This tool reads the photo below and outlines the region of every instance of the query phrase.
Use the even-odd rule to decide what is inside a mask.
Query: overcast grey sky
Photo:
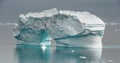
[[[4,23],[5,22],[17,22],[19,14],[24,13],[32,12],[36,12],[52,8],[55,8],[68,10],[85,11],[88,11],[96,15],[101,18],[106,22],[112,22],[110,21],[114,22],[112,21],[117,22],[119,22],[120,18],[120,1],[118,0],[0,0],[0,22]]]

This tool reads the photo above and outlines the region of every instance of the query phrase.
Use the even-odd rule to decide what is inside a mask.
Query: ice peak
[[[32,13],[34,12],[29,12],[29,13],[25,15],[23,14],[22,14],[18,17],[27,18],[32,17],[36,18],[49,17],[50,17],[58,13],[58,10],[56,8],[52,8],[52,9],[41,11],[43,12],[38,12]]]

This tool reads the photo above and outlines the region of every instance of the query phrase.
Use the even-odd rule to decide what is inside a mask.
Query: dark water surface
[[[2,45],[4,46],[0,46],[0,63],[120,63],[120,48],[112,46],[108,47],[109,46],[105,47],[104,47],[100,49],[96,49],[80,48],[74,47],[70,48],[64,47],[52,47],[48,46],[44,47],[39,45]]]

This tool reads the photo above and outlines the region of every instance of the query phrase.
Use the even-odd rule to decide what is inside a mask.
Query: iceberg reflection
[[[47,48],[43,51],[42,47],[44,46],[37,45],[19,45],[21,44],[17,45],[16,50],[17,57],[18,61],[18,63],[104,63],[104,61],[103,61],[101,56],[102,54],[102,49],[88,49],[84,48],[70,47],[55,47],[49,46],[45,46],[43,47]]]

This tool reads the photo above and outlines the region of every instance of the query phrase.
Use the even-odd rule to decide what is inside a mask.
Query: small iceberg
[[[31,13],[31,12],[25,15],[26,14],[21,14],[19,17],[18,25],[14,28],[14,35],[17,40],[22,41],[42,43],[46,42],[50,42],[54,41],[56,42],[56,46],[60,46],[77,47],[84,47],[97,48],[101,48],[102,46],[102,38],[104,34],[105,26],[106,24],[98,17],[88,12],[68,11],[70,10],[57,10],[56,8],[52,8],[52,9],[41,11],[43,12],[39,12]]]

